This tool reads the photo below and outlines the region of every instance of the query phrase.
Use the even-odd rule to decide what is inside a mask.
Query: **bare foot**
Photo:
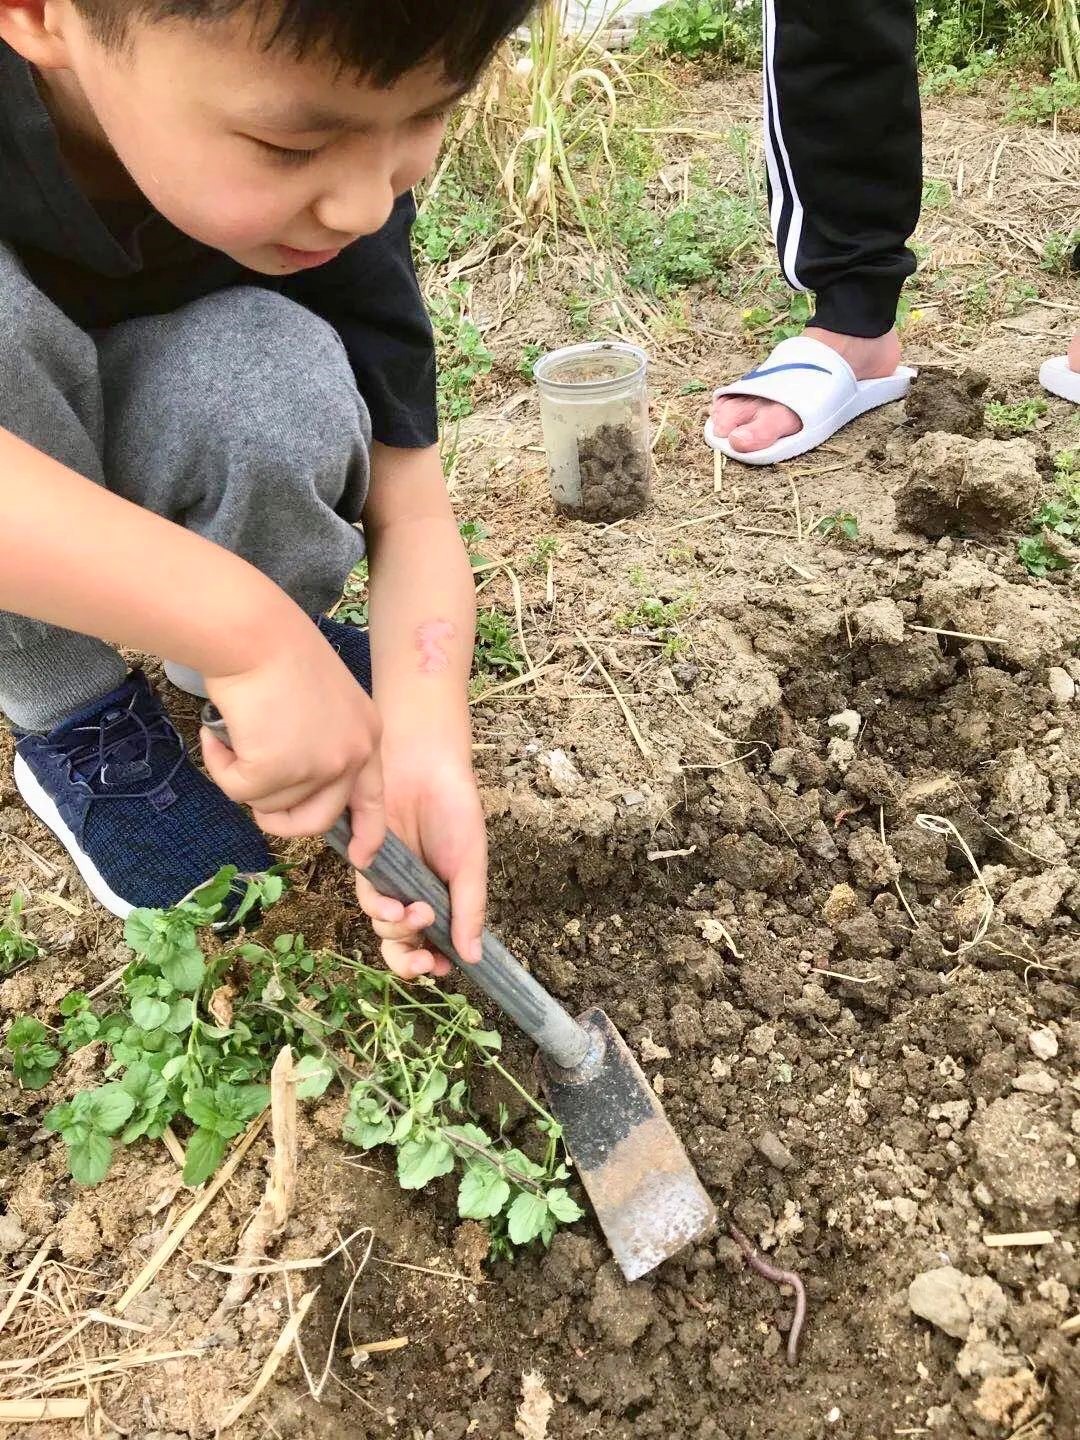
[[[728,439],[733,449],[741,453],[749,453],[768,448],[781,439],[798,433],[803,424],[793,411],[777,402],[745,397],[729,397],[714,401],[713,428],[716,436]],[[890,377],[901,362],[901,344],[896,330],[874,339],[846,336],[809,326],[805,331],[806,337],[818,340],[841,355],[851,366],[858,380]],[[1080,370],[1080,336],[1076,343],[1077,357],[1073,367]]]
[[[1068,354],[1068,362],[1070,369],[1076,372],[1080,372],[1080,334],[1077,334],[1073,339],[1069,347]]]

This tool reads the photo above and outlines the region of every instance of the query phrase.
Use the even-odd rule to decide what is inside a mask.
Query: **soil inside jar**
[[[594,433],[578,438],[578,453],[581,498],[579,504],[560,506],[564,513],[592,521],[611,521],[640,513],[647,506],[650,496],[651,465],[649,453],[642,443],[640,435],[628,424],[602,424]]]

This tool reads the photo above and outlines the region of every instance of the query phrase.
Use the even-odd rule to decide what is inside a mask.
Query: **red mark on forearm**
[[[423,623],[417,628],[415,641],[419,656],[419,667],[422,674],[436,674],[445,670],[449,664],[449,657],[445,648],[446,643],[454,639],[456,633],[453,625],[446,620],[431,620]]]

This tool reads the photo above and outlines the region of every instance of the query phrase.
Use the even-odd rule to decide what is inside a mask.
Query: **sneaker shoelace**
[[[147,721],[135,708],[138,697],[134,696],[125,708],[110,709],[97,721],[77,729],[50,748],[63,756],[71,783],[91,791],[96,799],[141,799],[167,789],[185,759],[185,746],[178,732],[161,710]],[[153,748],[160,742],[175,745],[177,754],[167,773],[154,775]]]

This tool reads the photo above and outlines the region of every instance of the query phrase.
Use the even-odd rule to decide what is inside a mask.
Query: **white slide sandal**
[[[737,452],[727,440],[714,435],[711,416],[705,427],[705,439],[712,448],[741,463],[758,466],[778,464],[814,450],[842,428],[873,409],[904,399],[917,372],[908,366],[901,366],[891,376],[859,382],[849,364],[836,352],[818,340],[799,335],[780,343],[764,363],[737,382],[716,391],[714,398],[743,396],[773,400],[792,410],[802,420],[802,430],[765,449],[753,452]]]
[[[1070,369],[1067,356],[1059,356],[1047,360],[1040,369],[1040,382],[1047,391],[1064,400],[1080,405],[1080,372]]]

